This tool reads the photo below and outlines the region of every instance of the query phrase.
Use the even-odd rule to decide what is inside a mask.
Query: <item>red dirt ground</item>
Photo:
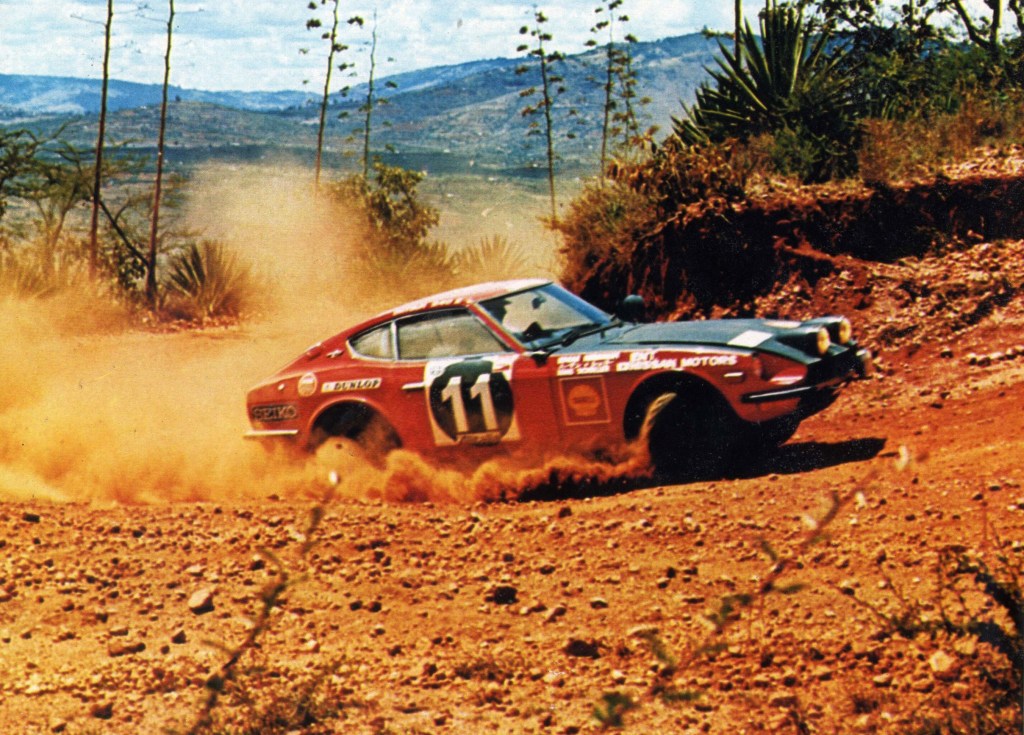
[[[966,277],[934,260],[896,264],[874,274],[869,293],[853,274],[820,283],[809,297],[781,296],[810,310],[833,304],[850,304],[857,328],[880,353],[877,376],[850,386],[834,406],[809,420],[775,456],[739,477],[663,488],[644,481],[594,487],[593,497],[514,503],[397,503],[352,499],[331,502],[303,557],[310,502],[267,497],[200,503],[111,504],[0,501],[0,733],[186,733],[199,716],[207,682],[249,633],[267,585],[280,578],[274,558],[294,580],[252,647],[243,653],[214,715],[214,732],[463,733],[587,733],[602,728],[593,711],[616,692],[637,706],[622,714],[626,732],[817,733],[1020,732],[1020,692],[1002,691],[1014,681],[1008,661],[985,634],[961,635],[936,629],[943,613],[955,627],[974,619],[1016,633],[1002,610],[966,575],[952,583],[939,573],[942,550],[981,552],[992,570],[1020,587],[1024,553],[1024,319],[1017,291],[973,316],[965,306],[983,300],[986,250],[963,254],[965,274],[977,271],[977,292],[952,289]],[[716,633],[707,622],[726,600],[752,593],[752,603]],[[806,545],[811,520],[824,518],[833,492],[845,501],[816,544]],[[767,595],[756,594],[772,569],[768,547],[789,563]],[[1008,270],[1022,257],[1018,243],[994,246]],[[930,279],[931,289],[915,295],[895,284]]]

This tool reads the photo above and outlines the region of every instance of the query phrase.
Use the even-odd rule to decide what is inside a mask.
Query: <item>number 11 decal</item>
[[[466,361],[428,364],[426,377],[428,406],[435,439],[439,445],[449,445],[463,442],[488,444],[519,438],[515,429],[513,393],[510,383],[511,363],[497,365],[491,360],[468,360]]]

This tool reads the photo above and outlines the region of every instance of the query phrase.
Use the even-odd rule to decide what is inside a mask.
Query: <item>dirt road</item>
[[[982,552],[989,569],[1020,586],[1024,552],[1024,350],[1024,320],[1003,311],[951,339],[883,353],[879,377],[853,385],[833,407],[808,421],[778,454],[742,477],[665,488],[638,479],[564,487],[530,503],[391,502],[346,496],[329,504],[318,527],[309,529],[310,500],[266,488],[208,496],[204,502],[150,502],[146,492],[126,496],[132,502],[9,500],[0,503],[0,733],[186,733],[201,713],[207,682],[251,632],[269,586],[286,574],[290,584],[239,660],[213,714],[217,732],[472,733],[591,733],[620,714],[628,732],[902,733],[945,732],[952,722],[967,732],[1020,732],[1022,711],[1002,689],[1014,679],[990,627],[965,637],[941,630],[942,614],[956,627],[974,621],[1015,632],[1006,615],[971,575],[943,577],[952,553]],[[825,538],[810,545],[811,527],[824,520]],[[832,495],[844,502],[830,521]],[[772,577],[773,553],[785,569]]]

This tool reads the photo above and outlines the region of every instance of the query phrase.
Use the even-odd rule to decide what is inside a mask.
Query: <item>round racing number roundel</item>
[[[514,409],[512,389],[504,373],[496,370],[493,362],[482,360],[471,360],[449,364],[430,382],[428,397],[431,413],[438,428],[454,443],[464,439],[481,443],[494,443],[500,441],[508,432],[512,425]]]

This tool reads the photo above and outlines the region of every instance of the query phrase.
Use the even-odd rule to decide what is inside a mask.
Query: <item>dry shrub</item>
[[[19,299],[46,298],[68,290],[84,286],[87,280],[86,269],[82,261],[67,254],[47,254],[42,247],[26,246],[0,251],[0,296]]]
[[[565,240],[561,251],[564,261],[563,277],[570,283],[583,279],[596,264],[610,261],[620,264],[629,263],[638,242],[653,229],[657,222],[657,207],[650,197],[621,182],[614,181],[603,184],[590,184],[572,204],[568,213],[557,225]]]
[[[756,153],[731,141],[723,144],[688,147],[671,137],[645,162],[634,164],[615,164],[610,169],[610,179],[592,184],[571,204],[568,214],[555,225],[563,236],[564,278],[570,284],[583,282],[595,267],[608,264],[627,265],[633,258],[638,244],[656,235],[666,226],[745,199],[749,180],[760,158]]]
[[[903,121],[872,119],[863,122],[864,141],[858,157],[860,176],[865,182],[892,183],[909,179],[929,177],[941,172],[943,166],[955,161],[968,159],[979,146],[1016,144],[1024,140],[1024,100],[1021,92],[1013,91],[997,95],[976,95],[968,97],[955,113],[919,116]]]

